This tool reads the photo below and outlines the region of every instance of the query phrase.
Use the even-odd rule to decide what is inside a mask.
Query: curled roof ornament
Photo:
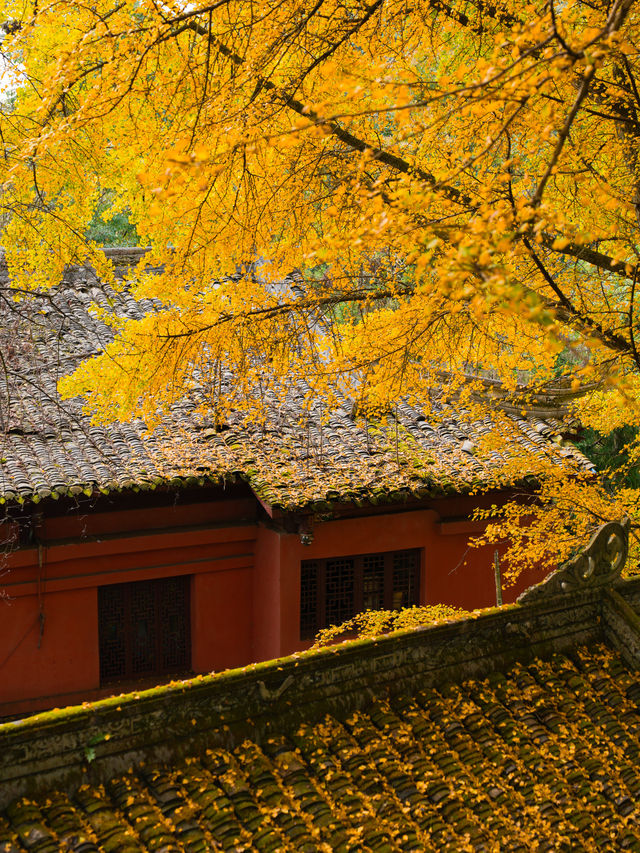
[[[516,600],[521,604],[527,604],[554,596],[567,594],[589,588],[594,588],[611,585],[619,578],[627,558],[630,521],[626,516],[621,522],[607,522],[597,529],[584,549],[568,560],[542,582],[525,590]]]

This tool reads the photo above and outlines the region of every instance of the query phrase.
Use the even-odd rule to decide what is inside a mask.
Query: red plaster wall
[[[281,536],[273,530],[262,527],[258,530],[254,555],[254,614],[252,660],[266,660],[281,656],[281,607],[282,601],[280,569],[281,559]]]
[[[65,516],[44,517],[39,528],[40,536],[47,541],[72,537],[105,536],[131,531],[165,530],[198,525],[218,525],[255,517],[255,500],[251,498],[244,499],[208,500],[195,503],[170,505],[153,508],[144,507],[121,510],[101,511],[90,510],[73,512]]]
[[[483,527],[481,523],[464,520],[443,523],[437,509],[421,510],[316,523],[313,542],[304,546],[297,535],[281,536],[281,592],[280,647],[277,654],[284,655],[307,648],[310,643],[299,640],[299,604],[300,564],[301,560],[415,548],[421,549],[421,604],[445,603],[468,609],[495,606],[496,598],[492,547],[470,549],[467,544],[470,536],[479,534]],[[503,603],[513,602],[522,590],[543,578],[542,573],[530,573],[520,577],[517,585],[503,589]],[[457,508],[462,513],[468,511],[466,498],[457,503],[448,498],[446,508],[452,515]]]
[[[7,569],[0,582],[8,598],[0,601],[0,716],[87,700],[120,690],[117,684],[99,687],[97,587],[101,585],[188,574],[192,576],[192,665],[196,673],[248,663],[252,657],[253,550],[257,527],[247,516],[255,512],[255,504],[238,500],[191,506],[160,507],[108,513],[45,519],[38,532],[47,544],[40,549],[41,569],[38,548],[23,548],[9,556]],[[42,644],[38,647],[40,600],[46,617]]]
[[[448,603],[471,609],[495,604],[493,549],[467,551],[467,539],[483,526],[467,520],[476,499],[453,498],[434,503],[433,507],[316,523],[312,545],[302,545],[297,534],[280,534],[255,523],[255,500],[209,501],[201,504],[128,510],[44,519],[37,534],[48,543],[42,550],[41,588],[44,592],[45,631],[38,649],[38,549],[22,548],[9,557],[9,571],[0,580],[11,600],[0,602],[0,716],[95,698],[119,690],[117,685],[99,689],[97,586],[183,574],[192,575],[192,663],[194,672],[207,672],[289,654],[309,645],[299,641],[300,561],[307,559],[414,548],[422,549],[421,603]],[[504,591],[504,601],[512,601],[521,589],[541,579],[539,575],[522,579],[517,587]]]
[[[45,620],[39,648],[39,603],[37,595],[27,595],[12,599],[0,600],[0,635],[2,644],[0,654],[0,712],[6,703],[12,703],[39,695],[50,697],[49,706],[65,703],[64,695],[80,690],[90,690],[99,687],[99,669],[97,639],[97,590],[88,588],[46,595],[44,603]]]
[[[193,671],[201,673],[244,665],[252,660],[252,569],[248,565],[245,569],[204,573],[193,576],[191,601],[192,605],[192,661]]]

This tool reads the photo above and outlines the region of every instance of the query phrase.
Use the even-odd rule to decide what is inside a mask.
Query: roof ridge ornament
[[[630,518],[626,517],[619,522],[611,521],[602,525],[595,531],[586,547],[580,552],[568,560],[541,582],[525,590],[517,599],[518,604],[528,604],[555,596],[567,594],[585,589],[611,586],[620,576],[628,554],[628,540],[630,525]]]

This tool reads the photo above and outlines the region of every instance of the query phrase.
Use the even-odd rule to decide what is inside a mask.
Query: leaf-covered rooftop
[[[371,502],[470,490],[499,472],[509,448],[524,448],[544,458],[572,455],[584,463],[578,452],[552,443],[564,426],[556,419],[503,414],[510,434],[503,451],[481,455],[479,448],[492,426],[491,418],[477,419],[462,408],[452,410],[435,402],[438,420],[427,421],[421,409],[401,403],[395,411],[372,422],[353,416],[353,405],[341,398],[330,409],[321,401],[305,404],[305,387],[292,388],[284,402],[268,398],[266,421],[247,425],[241,412],[231,412],[222,423],[194,413],[198,401],[188,399],[176,406],[160,428],[149,435],[143,421],[95,427],[83,413],[80,399],[60,402],[56,382],[86,358],[101,352],[114,332],[99,317],[100,310],[136,320],[158,307],[150,300],[135,301],[125,290],[99,282],[91,268],[69,268],[61,285],[44,295],[34,296],[1,314],[0,329],[8,374],[0,419],[0,501],[26,501],[64,495],[152,487],[171,481],[181,484],[242,478],[266,503],[287,508],[341,499]],[[6,272],[0,284],[9,295]]]
[[[415,851],[640,850],[640,677],[627,669],[613,651],[602,644],[526,665],[483,679],[423,690],[387,701],[373,698],[365,710],[351,713],[344,720],[330,714],[316,724],[303,724],[287,736],[272,737],[261,746],[249,738],[233,749],[212,748],[184,760],[176,766],[144,767],[118,777],[104,785],[84,785],[70,794],[59,792],[14,802],[0,818],[0,851],[51,853],[64,850],[92,853],[243,851]]]

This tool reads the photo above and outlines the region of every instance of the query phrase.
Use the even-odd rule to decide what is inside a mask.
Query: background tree
[[[130,285],[135,295],[160,297],[164,311],[122,326],[114,345],[62,384],[67,394],[84,392],[98,418],[150,417],[188,391],[195,377],[210,376],[211,394],[203,406],[238,405],[304,377],[311,393],[328,395],[337,387],[353,398],[359,412],[391,407],[400,395],[424,403],[433,384],[444,384],[479,417],[488,376],[519,405],[550,387],[569,389],[582,422],[597,431],[630,428],[625,464],[638,468],[639,358],[637,345],[639,181],[638,5],[632,0],[522,3],[430,0],[226,0],[187,2],[148,0],[98,0],[91,4],[4,2],[4,56],[15,93],[0,117],[5,248],[16,287],[41,287],[57,280],[65,262],[91,259],[104,277],[110,270],[86,233],[99,200],[108,192],[114,213],[124,212],[151,251],[146,261],[165,270],[155,278],[138,269]],[[539,502],[528,507],[533,519],[511,555],[535,560],[552,545],[562,556],[595,520],[638,514],[634,485],[604,488],[568,459],[566,470],[514,457],[511,482],[530,470],[538,476]],[[295,267],[311,274],[295,295],[271,284]],[[521,505],[514,505],[491,531],[498,537],[520,531]],[[215,365],[231,366],[239,380],[224,397],[215,390]],[[502,438],[500,416],[491,411],[494,427],[481,454]],[[250,275],[255,258],[263,259],[259,276]],[[242,280],[225,278],[230,271],[245,269]]]

